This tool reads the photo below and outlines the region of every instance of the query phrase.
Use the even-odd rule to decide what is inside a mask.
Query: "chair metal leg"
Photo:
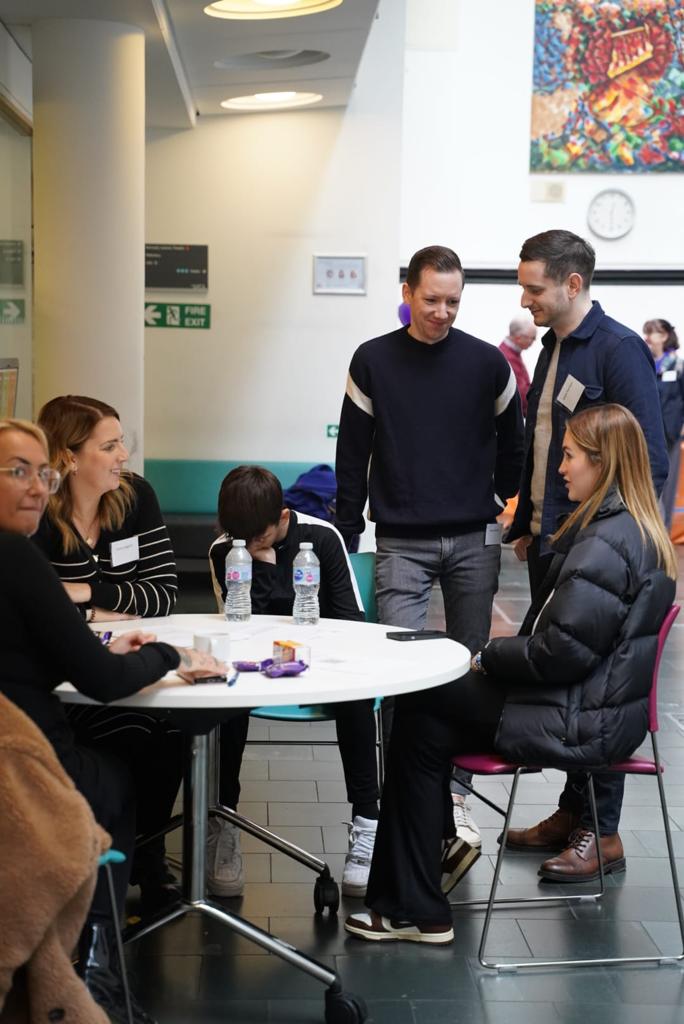
[[[666,800],[655,737],[652,733],[652,738],[661,806],[682,942],[682,953],[676,956],[645,956],[572,959],[534,960],[504,963],[488,961],[485,955],[485,949],[492,913],[495,907],[505,904],[518,903],[536,903],[562,900],[568,902],[599,899],[605,893],[605,867],[601,849],[598,816],[592,774],[588,773],[588,792],[594,833],[597,838],[597,849],[600,889],[598,893],[575,896],[559,896],[542,899],[498,900],[494,898],[498,882],[520,770],[515,774],[499,853],[482,932],[478,956],[481,966],[501,972],[547,968],[597,966],[611,966],[653,963],[663,966],[680,964],[684,959],[684,914],[668,817]],[[454,905],[476,905],[484,901],[472,901]]]
[[[663,777],[660,767],[660,760],[655,731],[651,735],[658,788],[669,860],[681,939],[682,945],[682,952],[675,957],[662,957],[659,962],[665,964],[681,962],[684,958],[684,914],[676,864],[675,854],[672,839]]]
[[[104,869],[106,873],[108,892],[111,905],[117,954],[119,961],[120,972],[128,1024],[134,1024],[133,1014],[124,953],[122,936],[116,897],[110,863],[104,863]]]
[[[528,769],[521,767],[514,773],[510,797],[505,811],[482,796],[473,788],[464,783],[471,792],[505,817],[499,850],[496,863],[494,880],[488,899],[449,901],[451,907],[489,907],[491,902],[493,907],[534,904],[543,906],[562,902],[569,905],[598,900],[605,893],[603,880],[598,891],[566,894],[562,893],[538,897],[508,897],[493,899],[496,890],[505,852],[516,793],[520,776],[529,773]],[[509,968],[509,965],[483,964],[483,966]]]
[[[384,742],[384,736],[381,709],[381,705],[375,712],[375,716],[377,737],[376,742],[378,769],[378,788],[381,795],[384,783],[385,767]]]

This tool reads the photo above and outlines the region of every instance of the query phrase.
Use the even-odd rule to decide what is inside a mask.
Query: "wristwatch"
[[[485,675],[486,673],[482,665],[482,659],[481,650],[473,656],[472,661],[472,666],[474,670]]]

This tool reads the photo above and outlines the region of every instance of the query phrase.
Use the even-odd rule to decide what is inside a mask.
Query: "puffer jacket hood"
[[[635,520],[624,506],[617,491],[610,492],[591,524],[562,537],[542,588],[526,616],[518,636],[491,640],[481,655],[484,669],[506,688],[506,699],[496,739],[496,750],[511,760],[573,769],[604,766],[630,755],[642,742],[648,726],[648,698],[656,655],[658,630],[675,596],[675,583],[658,566],[654,547],[643,539]]]

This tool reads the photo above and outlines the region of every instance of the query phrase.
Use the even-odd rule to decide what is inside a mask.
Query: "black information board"
[[[0,285],[23,285],[24,281],[23,268],[24,261],[23,256],[23,240],[4,240],[0,239]]]
[[[161,244],[145,244],[145,289],[206,289],[208,285],[208,245]]]

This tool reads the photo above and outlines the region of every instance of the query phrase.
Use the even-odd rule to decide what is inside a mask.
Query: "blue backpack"
[[[330,522],[334,521],[336,492],[336,478],[333,468],[326,464],[321,464],[313,467],[298,477],[293,485],[285,490],[283,496],[284,506],[305,514],[311,515]]]

